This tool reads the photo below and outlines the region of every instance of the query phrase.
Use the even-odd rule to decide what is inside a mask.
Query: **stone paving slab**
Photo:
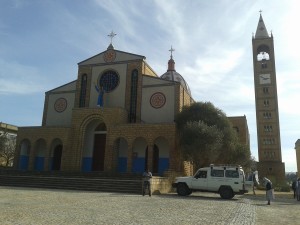
[[[225,225],[272,224],[274,223],[266,223],[271,217],[264,218],[271,212],[272,217],[272,221],[276,221],[273,209],[277,210],[281,217],[287,206],[294,210],[300,209],[300,205],[295,201],[291,202],[275,202],[270,207],[266,207],[264,199],[260,197],[246,196],[236,197],[231,200],[224,200],[220,198],[218,194],[202,193],[197,193],[187,197],[181,197],[176,194],[146,196],[125,194],[60,190],[0,187],[0,225],[52,225],[106,224],[110,225],[127,224],[171,225],[176,224],[216,224]],[[293,223],[289,223],[286,217],[282,217],[280,221],[286,221],[274,224],[293,224],[300,219],[299,214],[295,214],[292,218]]]

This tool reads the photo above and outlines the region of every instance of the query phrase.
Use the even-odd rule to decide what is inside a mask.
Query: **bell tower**
[[[274,182],[279,182],[285,180],[285,166],[282,161],[280,133],[279,116],[276,77],[275,60],[273,34],[269,36],[261,14],[260,16],[255,36],[252,37],[253,62],[254,74],[255,97],[256,111],[257,132],[258,154],[258,159],[259,161],[257,167],[260,178],[265,176],[269,178]]]

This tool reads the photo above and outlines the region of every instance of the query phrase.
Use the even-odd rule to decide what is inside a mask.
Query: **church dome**
[[[190,96],[191,96],[191,92],[189,87],[187,83],[181,75],[177,72],[176,73],[175,66],[175,61],[173,59],[172,55],[172,51],[174,51],[171,46],[171,57],[169,61],[168,62],[168,68],[167,72],[162,75],[161,78],[165,80],[176,81],[176,82],[180,82],[181,86],[187,91]]]

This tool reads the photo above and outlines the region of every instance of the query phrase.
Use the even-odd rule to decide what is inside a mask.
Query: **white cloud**
[[[0,95],[17,94],[29,94],[33,93],[40,92],[45,88],[44,84],[46,83],[43,77],[41,76],[36,68],[24,65],[17,63],[10,63],[0,60],[0,68],[2,69],[0,73]]]
[[[296,167],[297,169],[296,154],[294,147],[295,146],[291,146],[291,148],[282,148],[282,157],[283,161],[285,164],[285,171],[288,172],[296,172],[295,169]]]

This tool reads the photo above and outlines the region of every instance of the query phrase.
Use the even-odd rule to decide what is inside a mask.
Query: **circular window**
[[[164,94],[160,92],[157,92],[153,94],[150,99],[150,103],[153,108],[159,108],[163,107],[166,101],[166,98]]]
[[[102,74],[102,75],[99,82],[100,83],[100,87],[103,87],[103,90],[106,92],[110,92],[112,91],[118,86],[119,82],[119,75],[114,71],[107,71]]]
[[[54,105],[54,109],[58,112],[60,113],[66,110],[67,106],[67,100],[64,98],[60,98],[56,100]]]

